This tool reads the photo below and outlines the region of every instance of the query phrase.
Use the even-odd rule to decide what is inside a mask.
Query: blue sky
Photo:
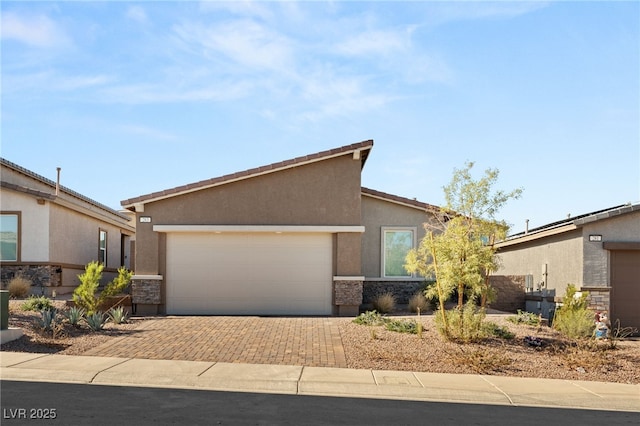
[[[524,188],[522,199],[511,201],[499,215],[520,232],[528,218],[532,228],[560,219],[640,199],[640,2],[401,2],[310,1],[302,2],[22,2],[2,1],[2,43],[1,154],[5,158],[55,181],[56,167],[62,167],[62,184],[113,208],[120,208],[120,200],[373,138],[375,145],[363,172],[363,186],[435,204],[443,204],[443,189],[456,169],[473,160],[477,178],[487,167],[500,169],[500,189]]]

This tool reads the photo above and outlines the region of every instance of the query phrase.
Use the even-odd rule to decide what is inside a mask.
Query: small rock
[[[582,367],[577,367],[576,370],[577,371],[580,373],[584,374],[585,372],[586,374],[586,370]]]

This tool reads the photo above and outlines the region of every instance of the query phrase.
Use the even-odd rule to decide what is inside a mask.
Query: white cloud
[[[429,3],[427,19],[428,23],[432,25],[440,25],[451,22],[466,20],[497,19],[509,19],[530,13],[548,6],[549,2],[539,1],[491,1],[475,0],[477,1],[453,2],[437,2]]]
[[[353,36],[344,41],[340,42],[336,45],[336,52],[343,55],[355,56],[382,55],[394,54],[400,51],[406,51],[409,47],[409,41],[406,34],[390,31],[368,31]]]
[[[94,87],[97,86],[102,86],[109,83],[112,79],[106,75],[94,75],[92,76],[74,76],[57,78],[52,83],[52,88],[57,90],[70,91]]]
[[[239,65],[259,69],[285,70],[291,68],[293,59],[291,43],[287,38],[256,23],[248,20],[241,20],[228,22],[213,26],[206,26],[199,24],[183,24],[175,27],[174,30],[178,37],[189,44],[204,47],[207,55],[221,54]]]
[[[455,74],[446,61],[436,55],[432,55],[413,53],[402,58],[398,58],[392,64],[404,78],[407,83],[412,84],[419,84],[428,81],[445,84],[451,84],[455,78]]]
[[[226,101],[246,97],[251,87],[247,82],[219,81],[215,83],[188,82],[188,86],[176,86],[170,82],[148,83],[114,86],[106,88],[99,93],[97,97],[98,101],[110,103],[136,104],[172,103],[183,102]]]
[[[45,15],[29,16],[20,16],[12,12],[4,12],[1,18],[1,31],[2,39],[11,39],[35,47],[43,48],[50,47],[64,47],[70,45],[71,41],[63,29],[54,21]]]
[[[264,2],[258,2],[246,0],[237,0],[233,1],[202,1],[200,4],[200,10],[204,12],[216,12],[223,11],[240,16],[255,17],[263,19],[269,19],[273,17],[273,14],[269,8],[264,6]]]
[[[126,14],[127,18],[142,24],[148,23],[148,18],[146,13],[144,9],[140,6],[131,6],[127,9]]]
[[[6,93],[35,92],[39,93],[57,91],[70,92],[76,90],[91,88],[107,84],[113,80],[110,76],[101,74],[97,75],[73,75],[69,76],[61,75],[53,71],[48,70],[27,74],[21,73],[7,74],[3,75],[3,91]]]

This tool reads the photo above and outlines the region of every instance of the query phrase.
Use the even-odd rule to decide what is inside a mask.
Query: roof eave
[[[232,183],[310,164],[346,155],[353,155],[354,160],[361,160],[361,169],[363,168],[370,151],[373,146],[373,140],[369,140],[327,151],[320,152],[316,154],[308,155],[227,175],[177,187],[170,189],[149,194],[122,201],[121,204],[124,208],[133,211],[139,211],[144,208],[144,204],[147,204],[182,195]]]
[[[537,232],[533,232],[529,233],[513,238],[509,239],[496,243],[495,247],[499,249],[500,248],[507,247],[544,238],[547,237],[560,234],[574,230],[579,228],[573,223],[567,223],[567,224],[553,228],[548,229]]]

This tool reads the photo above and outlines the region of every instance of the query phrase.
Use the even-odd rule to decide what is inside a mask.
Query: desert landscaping
[[[568,339],[550,327],[516,324],[508,319],[515,318],[515,314],[503,313],[487,315],[487,320],[510,332],[510,338],[494,337],[473,343],[457,343],[445,341],[436,331],[433,312],[418,316],[405,312],[387,316],[400,323],[411,323],[417,320],[422,324],[421,335],[387,330],[383,325],[373,326],[356,324],[353,318],[328,318],[338,326],[348,368],[466,374],[479,374],[640,384],[640,339],[634,338],[598,340],[590,339],[578,341]],[[150,319],[161,319],[166,317],[134,317],[121,324],[106,323],[101,331],[93,331],[84,325],[73,326],[64,322],[55,333],[43,330],[38,324],[39,312],[22,310],[22,300],[10,300],[9,327],[20,327],[25,334],[22,338],[2,345],[2,351],[80,355],[97,346],[130,334]],[[65,309],[65,301],[53,301],[59,311]]]

